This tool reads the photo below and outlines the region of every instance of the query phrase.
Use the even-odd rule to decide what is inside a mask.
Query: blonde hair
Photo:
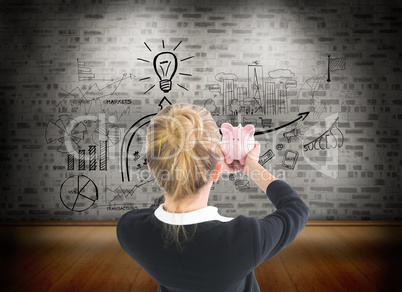
[[[174,201],[180,200],[196,194],[213,176],[213,172],[220,158],[220,135],[219,130],[209,111],[198,106],[187,104],[178,104],[165,107],[152,119],[147,129],[146,146],[146,153],[147,161],[151,170],[155,176],[159,186],[165,190],[165,195]],[[170,242],[174,242],[180,246],[181,239],[188,239],[184,227],[185,226],[171,225],[165,227],[165,239]],[[180,231],[182,229],[184,237],[181,237]],[[177,210],[167,210],[174,213]]]

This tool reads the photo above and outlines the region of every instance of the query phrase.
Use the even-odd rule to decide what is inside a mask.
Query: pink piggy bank
[[[255,140],[254,135],[255,130],[253,125],[249,124],[244,127],[242,127],[240,123],[238,127],[234,127],[228,123],[223,123],[221,126],[221,131],[223,135],[221,143],[221,148],[227,164],[231,164],[234,160],[238,160],[243,166],[245,163],[245,161],[248,154],[254,147]]]

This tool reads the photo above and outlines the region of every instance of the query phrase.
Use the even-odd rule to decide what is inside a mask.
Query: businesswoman
[[[155,177],[160,187],[164,189],[164,202],[156,208],[134,210],[122,215],[117,226],[117,237],[124,251],[144,268],[159,284],[158,291],[229,291],[260,291],[253,270],[260,264],[277,254],[280,250],[292,242],[305,225],[310,211],[292,187],[282,180],[278,180],[257,162],[260,152],[260,144],[256,142],[254,148],[248,155],[244,166],[236,161],[229,166],[225,162],[221,151],[219,130],[208,110],[187,103],[164,107],[151,121],[147,131],[146,152],[148,167]],[[221,172],[232,173],[242,171],[259,186],[276,208],[275,212],[261,219],[242,216],[231,218],[220,215],[216,207],[208,206],[211,185],[217,181]],[[233,190],[230,186],[226,192],[231,195]]]

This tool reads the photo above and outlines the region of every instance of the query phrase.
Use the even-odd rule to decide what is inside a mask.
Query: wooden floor
[[[1,242],[0,291],[156,291],[157,285],[138,264],[126,255],[117,242],[114,226],[1,226]],[[400,250],[402,249],[402,226],[307,226],[294,242],[270,260],[261,265],[254,271],[262,291],[402,291],[402,259]]]

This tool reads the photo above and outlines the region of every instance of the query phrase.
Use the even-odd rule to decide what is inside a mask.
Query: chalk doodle
[[[104,141],[100,141],[100,153],[99,166],[99,170],[104,171],[108,170],[107,169],[108,150],[108,140]]]
[[[319,119],[323,113],[332,111],[328,105],[324,100],[330,87],[330,84],[334,82],[342,84],[340,85],[338,90],[343,94],[345,94],[345,98],[341,105],[340,111],[346,112],[348,116],[348,120],[350,119],[356,109],[355,105],[355,101],[348,103],[347,100],[352,94],[353,89],[347,88],[350,86],[344,86],[345,82],[353,88],[353,84],[345,77],[338,73],[346,69],[346,57],[338,58],[330,58],[330,54],[328,57],[327,72],[325,73],[318,74],[307,79],[299,90],[297,97],[298,111],[307,110],[311,112],[314,119]],[[308,104],[301,99],[309,99],[310,103]]]
[[[98,189],[95,183],[91,179],[84,175],[74,175],[66,179],[62,184],[60,188],[60,198],[64,206],[71,211],[80,212],[84,211],[90,208],[95,202],[98,198]]]
[[[298,113],[298,118],[295,119],[287,123],[277,127],[270,129],[256,131],[254,135],[261,135],[279,130],[299,121],[304,121],[307,117],[309,114],[309,112]]]
[[[143,149],[142,143],[137,143],[132,146],[136,149],[131,149],[131,145],[135,137],[144,133],[146,133],[146,129],[152,118],[158,113],[151,113],[141,118],[132,124],[123,136],[121,145],[120,154],[120,168],[122,181],[124,182],[124,178],[126,173],[127,180],[130,181],[131,177],[130,166],[129,168],[130,157],[132,161],[133,159],[132,154],[128,153],[135,153],[135,151],[139,151],[139,154]],[[161,111],[165,105],[166,106],[173,104],[164,96],[159,103],[160,109]]]
[[[328,55],[328,69],[327,82],[331,82],[330,73],[331,72],[339,70],[345,70],[346,68],[346,58],[330,58],[330,55]]]
[[[276,149],[280,151],[281,150],[284,148],[284,145],[280,143],[279,142],[276,146]]]
[[[92,73],[92,69],[88,66],[87,67],[86,62],[81,60],[81,62],[77,57],[78,76],[78,81],[92,81],[96,80],[101,81],[113,81],[113,79],[96,79],[96,77],[94,73]]]
[[[89,170],[92,171],[96,170],[97,160],[96,150],[96,146],[95,145],[91,145],[90,147],[89,145]]]
[[[115,189],[111,189],[106,187],[105,194],[106,199],[108,197],[106,193],[112,193],[113,195],[112,199],[108,200],[107,203],[108,205],[114,203],[112,202],[123,200],[121,199],[126,199],[130,196],[133,197],[138,188],[139,188],[145,185],[150,182],[154,181],[156,179],[154,178],[150,178],[152,179],[145,180],[135,184],[131,189],[124,189],[120,186],[116,187]]]
[[[174,52],[180,45],[182,42],[181,40],[173,49],[172,51],[166,51],[160,52],[154,56],[152,62],[150,60],[143,58],[137,58],[137,60],[143,62],[152,64],[154,70],[159,80],[159,84],[160,90],[167,94],[172,88],[172,80],[176,74],[178,67],[179,63],[189,60],[196,56],[190,56],[179,60]],[[144,92],[145,95],[155,87],[155,83]],[[182,84],[176,83],[177,86],[187,91],[189,90]],[[192,75],[188,73],[180,72],[178,74],[183,76],[187,76],[191,77]],[[152,78],[149,76],[140,79],[139,81],[144,81],[149,80]],[[145,41],[144,44],[151,53],[152,51],[148,44]],[[165,43],[162,39],[162,46],[165,50]]]
[[[291,130],[284,133],[283,132],[283,137],[285,137],[286,138],[288,143],[291,143],[291,138],[296,137],[298,137],[299,132],[297,128],[295,128]]]
[[[271,149],[269,149],[269,150],[265,152],[262,156],[259,157],[258,163],[263,166],[265,163],[272,159],[275,155]]]
[[[337,113],[325,118],[325,131],[322,130],[321,124],[322,122],[317,123],[304,132],[302,140],[303,142],[303,156],[305,161],[316,170],[329,177],[334,179],[338,177],[339,165],[339,148],[343,146],[344,138],[343,133],[339,130],[338,125],[339,117]]]
[[[61,88],[64,93],[62,93],[62,99],[55,105],[53,109],[60,112],[77,113],[86,115],[104,113],[108,116],[114,116],[115,120],[120,120],[122,116],[130,112],[131,99],[122,99],[117,95],[117,91],[123,81],[136,77],[132,74],[124,73],[120,79],[114,82],[108,84],[102,87],[99,87],[98,83],[94,83],[88,86],[82,86],[82,89],[76,87],[69,91],[65,89]],[[109,105],[127,105],[124,109],[112,110],[108,109]]]
[[[287,149],[285,153],[282,162],[282,166],[283,166],[289,169],[294,169],[299,156],[299,153],[296,151]]]
[[[120,140],[120,130],[115,124],[109,123],[105,123],[103,124],[102,124],[97,128],[93,131],[92,138],[93,142],[98,145],[100,144],[100,141],[108,141],[107,146],[110,147],[117,144]]]
[[[344,141],[344,137],[343,134],[338,127],[338,125],[339,117],[337,117],[329,128],[319,136],[310,142],[303,145],[303,147],[304,151],[321,150],[323,150],[333,148],[338,148],[342,147]]]
[[[215,103],[215,102],[211,97],[204,102],[204,106],[203,107],[208,110],[211,114],[212,115],[219,115],[219,110]]]
[[[272,123],[272,119],[268,118],[259,117],[260,121],[261,121],[261,125],[263,128],[267,127],[271,127]]]
[[[253,126],[257,126],[257,119],[248,119],[245,117],[243,117],[243,122],[244,126],[246,124],[252,124]]]
[[[239,179],[235,180],[235,186],[236,190],[246,190],[250,188],[250,181],[245,179]]]
[[[295,75],[291,70],[287,69],[275,69],[277,70],[270,71],[268,72],[268,76],[273,79],[282,78],[294,78],[295,76]]]
[[[46,127],[45,132],[45,139],[48,144],[55,143],[59,145],[57,151],[61,153],[70,153],[79,148],[80,148],[80,144],[83,140],[87,132],[87,128],[84,123],[71,119],[69,115],[60,115],[58,120],[54,121],[49,121]]]

